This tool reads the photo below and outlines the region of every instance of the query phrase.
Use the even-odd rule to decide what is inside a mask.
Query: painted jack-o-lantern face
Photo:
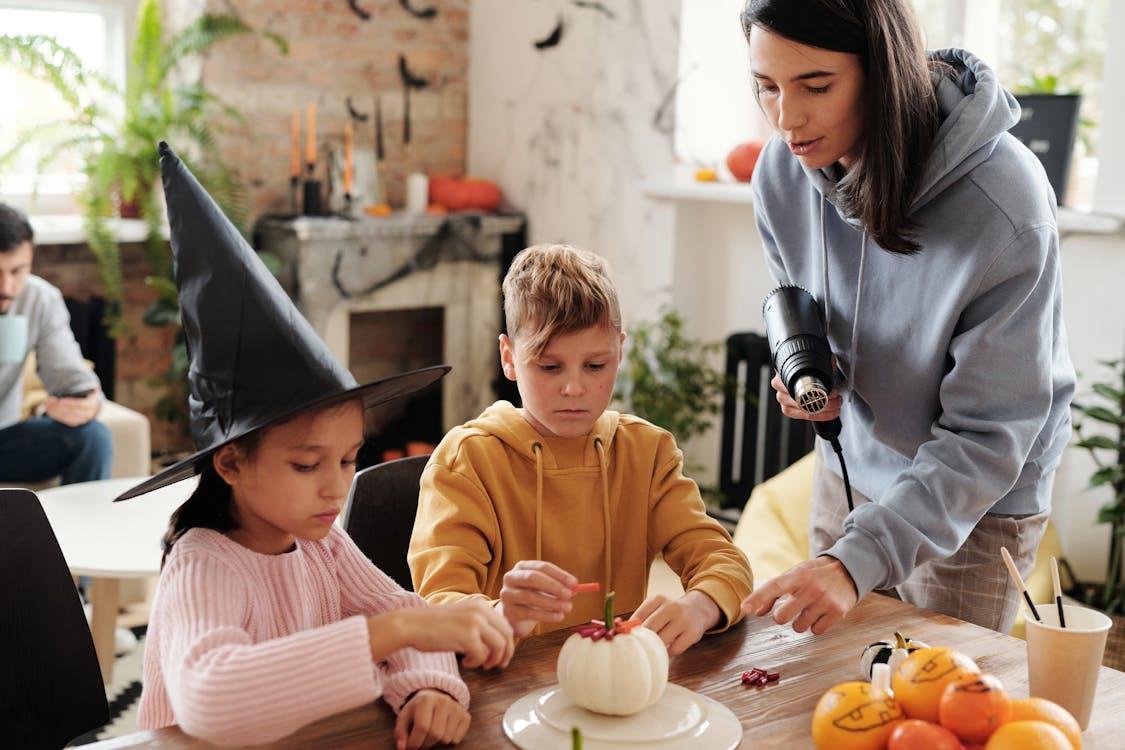
[[[813,738],[817,748],[831,748],[835,750],[861,750],[884,747],[890,732],[896,723],[904,719],[904,713],[891,695],[867,682],[848,682],[834,687],[822,696],[815,710],[812,725]]]
[[[941,724],[955,733],[961,740],[971,743],[984,743],[996,728],[1010,720],[1012,715],[1012,702],[998,679],[991,675],[966,674],[946,686],[939,703],[939,716]]]
[[[979,674],[980,670],[971,658],[958,652],[944,648],[925,648],[914,653],[905,660],[893,676],[892,685],[896,699],[908,717],[937,723],[939,719],[938,705],[946,685],[967,674]]]

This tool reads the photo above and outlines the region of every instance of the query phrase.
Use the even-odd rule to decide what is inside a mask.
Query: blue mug
[[[0,364],[22,364],[27,354],[28,330],[28,321],[27,316],[14,314],[0,314]]]

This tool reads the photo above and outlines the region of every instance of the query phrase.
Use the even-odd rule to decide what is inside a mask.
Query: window
[[[1057,93],[1076,91],[1083,93],[1082,118],[1068,193],[1068,204],[1090,207],[1098,168],[1098,133],[1113,131],[1112,121],[1125,126],[1125,90],[1116,97],[1103,96],[1108,38],[1125,38],[1125,11],[1111,8],[1110,0],[912,0],[929,48],[965,47],[994,67],[1003,84],[1014,91],[1048,87],[1054,74]],[[744,140],[769,137],[770,130],[753,99],[746,46],[738,19],[746,0],[713,0],[698,2],[682,2],[679,78],[676,96],[675,153],[678,161],[694,166],[720,166],[731,147]]]
[[[125,76],[125,31],[127,14],[135,3],[125,0],[88,1],[42,0],[33,3],[0,0],[0,28],[7,35],[34,34],[49,35],[78,54],[85,65],[98,70],[118,85],[123,85]],[[45,144],[35,143],[28,146],[0,179],[0,199],[18,204],[38,213],[72,209],[71,193],[81,184],[80,163],[76,154],[70,154],[47,167],[43,173],[37,174],[37,162],[48,149]],[[50,85],[6,64],[0,66],[0,127],[0,150],[6,150],[25,129],[45,125],[73,114],[71,108]],[[33,203],[30,196],[38,191],[38,199]]]

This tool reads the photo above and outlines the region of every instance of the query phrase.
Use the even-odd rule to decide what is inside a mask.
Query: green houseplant
[[[1125,664],[1125,581],[1122,576],[1123,556],[1125,552],[1125,360],[1102,361],[1110,373],[1109,379],[1092,384],[1090,399],[1072,404],[1079,418],[1075,420],[1076,447],[1086,450],[1097,465],[1089,481],[1089,488],[1109,487],[1111,498],[1100,507],[1097,521],[1110,526],[1110,541],[1105,580],[1100,583],[1076,583],[1072,593],[1087,604],[1103,611],[1115,620],[1106,649],[1106,664],[1120,668]],[[1089,429],[1092,421],[1101,428],[1094,433]]]
[[[675,309],[666,306],[661,309],[659,321],[640,323],[629,330],[630,341],[619,376],[614,396],[624,409],[670,431],[680,443],[708,431],[722,407],[723,397],[730,385],[729,377],[707,364],[709,357],[723,348],[720,342],[699,342],[684,334],[682,318]]]
[[[219,159],[214,137],[217,129],[241,120],[239,112],[210,93],[202,84],[177,81],[181,65],[226,38],[260,32],[286,53],[286,43],[278,36],[254,30],[234,14],[204,14],[175,35],[165,35],[158,0],[141,0],[124,90],[95,70],[88,69],[75,52],[44,35],[0,35],[0,60],[50,84],[73,111],[68,117],[26,130],[0,156],[0,171],[33,140],[46,147],[37,165],[40,171],[64,154],[78,151],[87,182],[77,197],[85,219],[87,241],[96,258],[106,300],[111,308],[111,335],[122,332],[120,312],[123,290],[119,248],[105,220],[116,213],[143,219],[147,224],[146,250],[152,274],[150,282],[160,296],[160,312],[154,312],[150,322],[165,322],[177,309],[168,251],[161,235],[162,215],[155,189],[160,177],[155,144],[165,138],[195,157],[188,160],[195,175],[237,223],[245,217],[245,190],[236,173]]]
[[[116,214],[143,219],[147,228],[145,246],[151,275],[145,280],[157,293],[156,300],[143,316],[147,326],[174,326],[176,343],[168,372],[153,376],[152,384],[164,388],[154,410],[159,420],[186,423],[186,354],[179,331],[179,308],[168,249],[162,235],[163,214],[156,192],[161,173],[155,145],[163,139],[173,142],[198,179],[238,226],[245,224],[246,191],[236,172],[220,160],[214,134],[242,120],[238,111],[208,91],[202,83],[181,81],[181,66],[221,41],[241,35],[261,34],[283,54],[288,53],[286,41],[273,33],[256,31],[234,14],[204,14],[176,34],[165,34],[158,0],[140,0],[136,35],[131,47],[126,85],[123,90],[98,72],[85,67],[77,54],[45,35],[0,35],[0,60],[50,84],[73,111],[68,117],[24,131],[0,157],[0,172],[33,140],[45,147],[36,167],[40,172],[63,154],[77,152],[87,181],[77,198],[83,213],[87,242],[95,257],[109,313],[108,326],[111,337],[121,335],[125,325],[121,312],[124,296],[120,250],[106,219]]]

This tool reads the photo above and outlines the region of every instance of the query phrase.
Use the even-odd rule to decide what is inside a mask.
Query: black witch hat
[[[117,500],[129,499],[195,475],[220,447],[258,430],[289,419],[302,412],[357,398],[368,408],[408,395],[437,382],[450,368],[440,365],[408,372],[360,386],[327,348],[247,242],[168,145],[160,142],[159,153],[170,227],[173,264],[189,358],[190,414],[191,430],[198,452],[123,493]]]

